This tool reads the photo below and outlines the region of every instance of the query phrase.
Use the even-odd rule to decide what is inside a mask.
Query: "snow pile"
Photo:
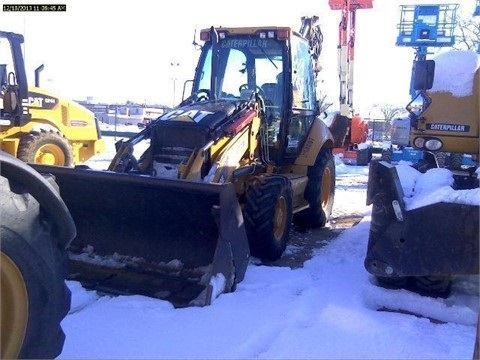
[[[358,150],[364,150],[369,148],[370,147],[368,143],[366,142],[362,143],[359,143],[358,146]]]
[[[401,312],[409,313],[416,315],[421,314],[421,316],[441,322],[475,326],[477,322],[478,304],[473,303],[466,305],[463,302],[461,305],[457,304],[450,298],[445,299],[439,298],[431,298],[422,296],[404,289],[388,289],[377,286],[369,286],[364,288],[363,293],[365,304],[368,308],[388,311],[394,310]],[[473,278],[470,278],[466,281],[474,282]],[[462,295],[453,295],[453,297]]]
[[[435,62],[435,73],[433,86],[430,92],[449,92],[458,97],[470,96],[473,92],[473,86],[474,74],[480,66],[480,55],[472,51],[468,51],[451,51],[440,53],[433,59]]]
[[[69,314],[73,314],[92,304],[96,302],[100,297],[95,291],[91,291],[85,290],[79,282],[75,281],[65,281],[68,287],[72,294],[71,299],[71,304]]]
[[[424,173],[422,173],[410,166],[405,164],[398,164],[396,168],[402,187],[404,195],[405,206],[406,210],[411,210],[436,203],[440,202],[455,203],[480,206],[480,188],[466,190],[454,190],[452,187],[454,181],[452,172],[443,168],[438,168],[430,169]]]

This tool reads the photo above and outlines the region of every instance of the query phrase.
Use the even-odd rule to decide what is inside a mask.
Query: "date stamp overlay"
[[[67,8],[66,4],[2,4],[2,12],[66,12]]]

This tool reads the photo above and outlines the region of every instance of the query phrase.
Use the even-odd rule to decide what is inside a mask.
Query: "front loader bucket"
[[[367,194],[367,204],[372,204],[371,224],[366,258],[364,263],[367,271],[376,276],[383,277],[428,276],[445,276],[471,274],[479,274],[479,206],[442,202],[406,211],[403,200],[404,195],[395,167],[383,161],[372,161],[370,167]]]
[[[60,189],[60,194],[69,209],[77,227],[77,236],[70,246],[70,279],[80,281],[85,287],[111,293],[126,294],[133,293],[168,300],[176,307],[208,305],[219,293],[233,291],[237,283],[243,280],[249,257],[248,245],[240,207],[233,186],[229,184],[222,185],[166,179],[95,170],[37,165],[32,165],[38,172],[54,174]]]

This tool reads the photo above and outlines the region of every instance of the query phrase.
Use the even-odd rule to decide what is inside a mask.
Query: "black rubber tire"
[[[433,296],[447,298],[451,291],[451,277],[447,276],[420,276],[418,277],[412,277],[412,282],[414,286],[416,291],[421,294],[427,296]]]
[[[16,266],[16,271],[8,271],[4,263],[0,264],[2,275],[2,303],[5,298],[10,307],[2,308],[2,319],[8,319],[7,314],[16,309],[29,309],[23,321],[17,322],[18,318],[14,318],[11,322],[2,320],[2,330],[17,326],[23,327],[25,332],[23,337],[1,340],[12,346],[5,346],[5,348],[13,349],[13,353],[5,354],[2,346],[2,357],[25,358],[54,358],[61,354],[65,338],[61,323],[70,308],[71,294],[65,282],[67,270],[67,253],[64,246],[64,242],[58,240],[52,234],[59,229],[53,223],[63,216],[53,218],[46,213],[35,198],[27,191],[25,186],[13,180],[0,176],[0,237],[2,258],[10,260]],[[10,275],[22,282],[27,294],[26,298],[19,303],[15,297],[15,292],[10,292],[7,278]],[[38,189],[42,187],[41,183],[37,185]]]
[[[283,176],[274,175],[270,176],[260,176],[255,179],[247,190],[245,198],[244,214],[245,226],[249,243],[251,255],[262,260],[274,261],[280,258],[285,250],[289,239],[293,214],[293,192],[289,180]]]
[[[474,348],[473,358],[471,359],[476,359],[474,360],[480,359],[480,312],[477,317],[476,337]]]
[[[408,282],[408,277],[388,277],[376,276],[375,278],[377,282],[378,285],[384,288],[393,289],[399,289],[407,286]]]
[[[41,132],[33,131],[21,138],[17,152],[17,157],[21,160],[28,163],[32,163],[61,166],[72,167],[74,166],[74,156],[72,147],[65,137],[57,132],[51,131],[42,131]],[[49,159],[47,161],[43,159]]]
[[[329,220],[331,215],[334,201],[335,187],[335,169],[334,158],[331,149],[324,148],[320,152],[317,157],[315,164],[308,169],[308,182],[305,191],[305,198],[309,204],[309,208],[302,211],[294,216],[294,221],[297,226],[308,228],[320,228],[325,226]]]
[[[26,326],[26,332],[17,358],[24,359],[30,358],[41,359],[52,359],[61,354],[65,339],[65,335],[60,324],[70,309],[71,294],[64,280],[67,272],[63,268],[66,261],[62,256],[62,252],[59,248],[47,247],[40,251],[35,243],[48,244],[48,235],[43,232],[37,235],[35,239],[26,240],[7,227],[1,225],[1,252],[7,256],[13,261],[20,271],[26,287],[28,296],[28,320]]]
[[[438,168],[444,168],[446,164],[448,156],[448,154],[444,152],[437,152],[435,153],[434,154],[435,159]]]
[[[443,162],[444,164],[444,159],[445,157],[441,154],[438,155],[428,151],[425,151],[423,155],[423,159],[420,160],[413,164],[412,167],[422,173],[424,173],[430,169],[436,168],[440,167],[438,166]],[[440,159],[440,163],[438,162]]]
[[[371,159],[371,150],[370,148],[366,148],[364,149],[357,150],[357,161],[356,165],[359,166],[367,166]]]
[[[449,155],[448,160],[448,164],[450,169],[457,170],[461,169],[462,165],[463,158],[463,154],[457,153],[453,153]]]
[[[415,292],[423,296],[447,298],[451,291],[451,278],[447,276],[443,277],[437,276],[421,276],[387,277],[375,276],[377,284],[382,287],[392,289],[404,289]]]
[[[391,163],[392,159],[393,152],[392,149],[383,149],[381,153],[381,160],[386,162]]]

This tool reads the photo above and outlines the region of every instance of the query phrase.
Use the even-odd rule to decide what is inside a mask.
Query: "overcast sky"
[[[29,73],[33,79],[33,69],[43,62],[47,67],[42,75],[43,85],[67,97],[81,99],[91,96],[98,100],[123,102],[128,99],[137,101],[160,102],[169,105],[173,103],[173,77],[179,78],[177,85],[177,100],[184,79],[192,78],[198,54],[192,44],[195,32],[210,26],[251,26],[274,25],[289,26],[296,30],[300,29],[300,18],[304,15],[319,15],[324,36],[323,59],[323,76],[328,95],[335,101],[338,96],[337,54],[339,11],[330,10],[327,0],[295,0],[292,5],[274,0],[246,0],[236,3],[228,3],[222,0],[197,1],[185,0],[154,2],[145,0],[127,1],[62,0],[56,3],[67,4],[67,11],[63,13],[22,13],[0,12],[2,30],[24,33],[26,38],[26,60]],[[389,102],[403,105],[407,102],[411,63],[414,53],[413,49],[396,47],[397,25],[400,16],[399,5],[417,3],[412,0],[374,0],[374,9],[357,11],[357,22],[355,58],[354,104],[356,108],[368,108],[371,104]],[[469,14],[473,12],[475,0],[460,0],[462,12]],[[420,3],[454,3],[454,1],[436,0],[425,0]],[[37,0],[16,0],[16,3],[42,3]],[[172,62],[180,65],[171,66]]]

